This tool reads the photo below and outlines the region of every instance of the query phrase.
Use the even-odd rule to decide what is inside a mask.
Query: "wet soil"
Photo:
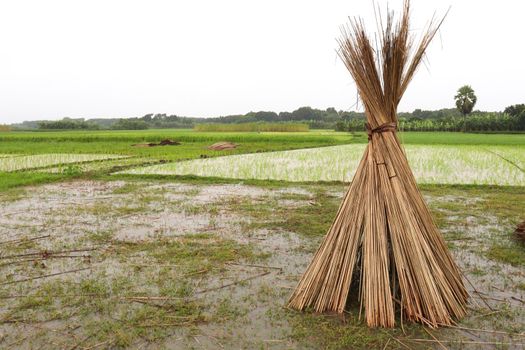
[[[254,261],[232,260],[219,267],[206,267],[209,271],[189,280],[192,300],[201,300],[206,321],[183,324],[165,329],[161,335],[137,335],[126,347],[140,349],[231,349],[343,348],[336,339],[324,340],[320,334],[305,339],[295,336],[303,314],[284,309],[287,299],[322,238],[323,233],[313,237],[294,232],[288,226],[276,227],[274,217],[271,226],[265,227],[265,220],[257,211],[287,213],[312,205],[318,195],[330,198],[336,208],[344,189],[339,185],[300,186],[272,188],[235,184],[197,185],[185,183],[105,181],[72,181],[28,188],[15,198],[0,201],[0,319],[0,348],[46,349],[87,348],[118,348],[111,336],[105,342],[86,339],[90,325],[83,324],[80,318],[38,318],[42,305],[23,308],[31,317],[32,322],[12,321],[12,310],[17,307],[17,299],[7,297],[30,293],[49,286],[49,281],[77,284],[89,279],[124,280],[129,289],[150,295],[160,292],[150,281],[162,279],[169,262],[163,263],[152,259],[148,252],[134,247],[159,242],[195,243],[184,238],[202,234],[200,244],[211,246],[220,240],[234,241],[240,246],[250,247],[257,256]],[[432,192],[424,195],[441,219],[439,224],[456,260],[464,272],[472,298],[469,316],[458,325],[464,329],[439,329],[431,333],[451,348],[492,348],[495,341],[503,348],[519,348],[525,341],[525,268],[488,259],[485,252],[494,239],[510,226],[498,216],[487,213],[482,217],[459,212],[450,204],[461,202],[473,205],[486,200],[479,196],[457,196]],[[437,342],[404,342],[412,348],[441,347]],[[44,259],[41,253],[46,251],[64,258]],[[397,342],[388,340],[386,348],[404,348]],[[8,259],[4,257],[36,252],[41,254]],[[327,323],[320,317],[311,326],[311,332],[316,333],[316,322]],[[68,273],[19,282],[24,279],[62,273]],[[493,330],[497,332],[469,331],[464,328]],[[422,329],[420,338],[430,339]],[[94,312],[93,319],[106,317]],[[2,243],[26,238],[22,242]],[[136,266],[146,266],[137,273]],[[19,261],[28,258],[36,261]]]

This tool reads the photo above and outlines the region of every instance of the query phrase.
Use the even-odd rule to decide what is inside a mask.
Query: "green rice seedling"
[[[295,181],[351,181],[365,146],[361,144],[348,145],[255,154],[250,154],[194,160],[156,165],[128,170],[122,173],[131,174],[188,175],[207,177]],[[493,146],[488,149],[479,146],[431,145],[406,145],[405,150],[411,166],[418,182],[429,184],[467,184],[525,186],[525,174],[520,168],[525,162],[525,155],[520,148],[505,146]]]
[[[114,159],[122,158],[126,156],[101,154],[41,154],[39,155],[34,155],[11,157],[6,157],[0,158],[0,171],[5,172],[10,172],[22,170],[41,168],[55,165],[77,163],[101,160]]]

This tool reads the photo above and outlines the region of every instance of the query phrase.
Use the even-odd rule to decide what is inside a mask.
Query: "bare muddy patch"
[[[282,278],[282,268],[266,267],[272,265],[289,266],[295,275],[307,260],[307,255],[294,254],[294,247],[301,245],[302,239],[292,233],[274,235],[263,230],[245,230],[252,218],[236,212],[230,207],[238,201],[276,201],[284,195],[310,195],[306,190],[277,190],[239,185],[222,185],[200,186],[167,183],[75,181],[31,188],[19,198],[2,204],[2,239],[14,241],[5,244],[1,256],[4,278],[0,279],[0,285],[9,286],[0,290],[0,344],[30,348],[35,345],[45,348],[55,348],[86,339],[82,346],[123,347],[148,344],[154,348],[162,344],[176,348],[187,348],[211,338],[211,344],[227,343],[238,344],[238,340],[222,332],[224,323],[230,323],[233,330],[239,316],[253,323],[252,329],[266,329],[260,336],[271,334],[271,327],[265,326],[267,306],[253,308],[251,295],[263,285],[270,286]],[[191,308],[183,316],[171,310],[182,302],[190,304]],[[146,315],[159,308],[162,312],[153,319]],[[116,331],[101,332],[101,328],[109,325]],[[131,314],[133,322],[122,319],[124,314]],[[125,330],[131,333],[127,338],[118,333]],[[286,334],[286,328],[281,327],[280,338]],[[240,299],[233,306],[231,298]],[[69,329],[69,324],[78,324],[74,329]],[[33,330],[29,338],[26,334],[29,328]],[[248,335],[250,327],[242,331]],[[281,298],[289,291],[285,288]]]

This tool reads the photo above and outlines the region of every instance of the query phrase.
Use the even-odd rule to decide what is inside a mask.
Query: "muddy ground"
[[[41,349],[94,349],[117,348],[148,349],[244,349],[451,348],[465,349],[484,348],[521,349],[525,341],[525,248],[512,240],[511,233],[525,211],[525,190],[521,188],[475,188],[431,187],[424,190],[424,194],[452,252],[465,274],[467,286],[472,294],[469,315],[454,328],[432,330],[398,321],[398,327],[392,330],[369,330],[358,318],[358,310],[350,310],[344,317],[295,312],[284,308],[287,299],[331,222],[344,191],[343,185],[277,185],[209,184],[119,180],[115,181],[73,181],[14,190],[0,195],[0,348]]]

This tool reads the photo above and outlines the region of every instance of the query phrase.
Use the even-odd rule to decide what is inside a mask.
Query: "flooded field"
[[[296,312],[285,308],[286,301],[332,220],[344,190],[343,185],[281,185],[206,184],[136,181],[70,181],[10,191],[0,195],[0,230],[2,253],[0,257],[0,348],[84,349],[128,347],[138,349],[208,349],[237,348],[250,349],[331,348],[417,348],[440,347],[440,343],[452,348],[476,348],[483,347],[520,348],[525,341],[525,273],[523,248],[512,240],[512,228],[525,209],[525,192],[521,189],[430,187],[423,192],[455,257],[464,272],[472,296],[468,316],[454,328],[432,330],[398,321],[399,327],[393,330],[370,330],[359,319],[359,309],[352,309],[343,317]]]

